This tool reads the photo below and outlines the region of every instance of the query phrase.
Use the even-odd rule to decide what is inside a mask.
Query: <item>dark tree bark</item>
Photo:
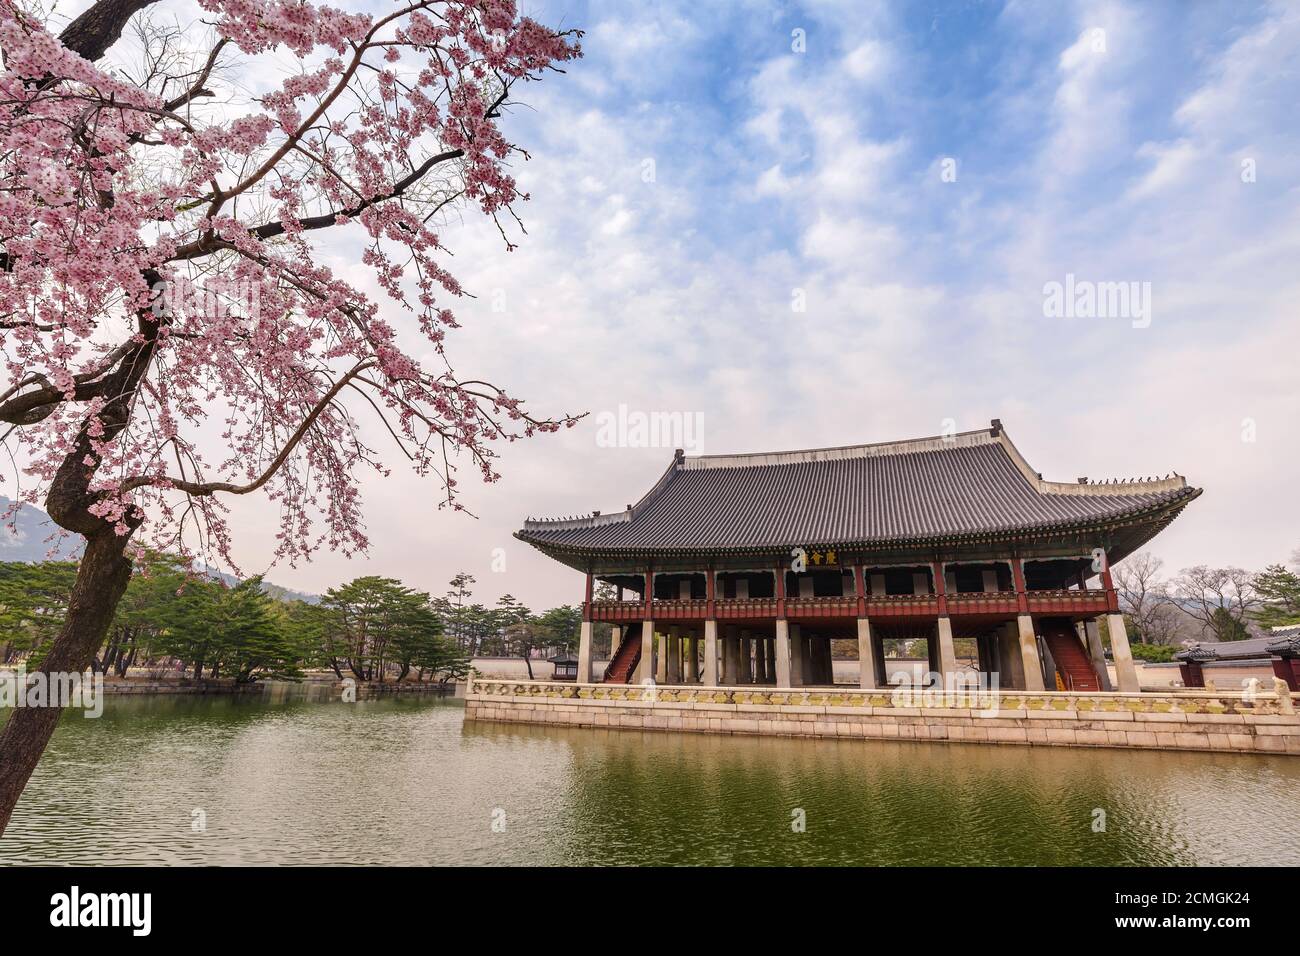
[[[119,534],[115,525],[92,513],[102,494],[91,490],[91,482],[102,460],[91,439],[91,424],[98,424],[105,445],[118,437],[130,421],[132,399],[155,355],[159,325],[149,310],[137,315],[138,340],[123,352],[119,363],[96,384],[109,397],[98,414],[85,419],[71,451],[58,468],[46,498],[46,512],[59,527],[84,536],[86,542],[64,624],[39,670],[43,672],[84,673],[101,647],[128,584],[133,566],[124,554],[131,536],[144,520],[142,512],[131,506],[121,520],[126,533]],[[0,831],[1,835],[62,714],[62,706],[15,709],[0,735]],[[151,269],[142,276],[152,287],[161,277]],[[6,405],[0,405],[0,420],[12,411]]]
[[[132,569],[131,562],[123,555],[127,539],[110,530],[87,539],[64,625],[39,671],[45,672],[82,673],[88,669],[110,626],[116,607],[126,589]],[[14,708],[0,735],[0,833],[7,827],[12,811],[46,747],[63,711],[61,706]]]
[[[119,39],[126,24],[133,15],[158,0],[100,0],[69,24],[60,35],[60,42],[69,49],[76,52],[88,61],[98,60]]]

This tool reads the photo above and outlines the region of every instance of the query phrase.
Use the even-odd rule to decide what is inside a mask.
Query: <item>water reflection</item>
[[[0,863],[43,863],[924,864],[1212,864],[1300,862],[1300,814],[1296,814],[1300,764],[1295,759],[889,742],[758,739],[462,723],[462,707],[453,700],[377,700],[350,704],[270,697],[111,699],[101,719],[65,718],[0,847]],[[1094,809],[1106,811],[1106,832],[1093,832]],[[207,830],[192,830],[195,809],[202,811]],[[802,833],[791,827],[799,810],[807,826]]]

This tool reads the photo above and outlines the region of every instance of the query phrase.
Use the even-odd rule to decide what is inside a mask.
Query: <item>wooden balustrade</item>
[[[1045,616],[1098,616],[1109,612],[1107,592],[1101,590],[1048,590],[1026,592],[1028,613]],[[869,595],[864,602],[868,618],[934,617],[939,614],[938,596],[933,594],[905,594],[901,595]],[[954,593],[945,596],[949,615],[1013,615],[1018,613],[1018,595],[1012,591]],[[839,597],[786,597],[784,604],[789,619],[850,618],[857,616],[857,599],[852,594]],[[714,618],[723,621],[774,619],[777,615],[777,598],[717,598],[714,602]],[[646,605],[640,601],[592,601],[589,606],[591,621],[619,624],[636,622],[646,618]],[[708,619],[708,601],[703,599],[653,601],[650,612],[654,620],[675,621]]]

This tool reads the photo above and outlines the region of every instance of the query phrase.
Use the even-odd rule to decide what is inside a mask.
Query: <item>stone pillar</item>
[[[753,670],[752,661],[753,643],[750,630],[744,629],[741,633],[739,647],[740,675],[740,683],[749,684],[753,682]]]
[[[761,684],[766,683],[767,664],[766,657],[767,643],[766,638],[760,637],[754,638],[755,660],[755,683]]]
[[[635,672],[635,680],[643,683],[652,677],[654,673],[654,657],[655,645],[654,622],[646,619],[642,624],[641,649],[641,656]]]
[[[775,652],[775,683],[777,687],[786,688],[794,686],[792,680],[791,627],[786,619],[781,618],[776,621]]]
[[[1122,693],[1140,693],[1140,686],[1129,644],[1122,614],[1112,613],[1107,615],[1107,621],[1112,654],[1115,663],[1118,689]]]
[[[592,649],[593,623],[589,621],[582,621],[580,629],[577,681],[581,683],[590,683],[592,679]]]
[[[612,661],[617,652],[623,637],[623,627],[620,625],[613,625],[611,629],[610,638],[610,645],[609,660]]]
[[[740,663],[740,653],[739,646],[740,640],[737,634],[737,627],[728,625],[726,629],[723,648],[724,675],[723,680],[725,685],[734,686],[739,683]]]
[[[941,686],[948,688],[955,686],[957,665],[950,618],[945,615],[939,617],[937,621],[937,639],[936,643],[937,665],[935,669],[941,674]]]
[[[859,686],[864,689],[877,687],[875,648],[869,620],[861,616],[857,621],[857,627],[859,662]]]
[[[681,668],[681,645],[680,630],[678,626],[674,625],[669,627],[667,641],[667,655],[666,676],[668,684],[677,685],[682,683]]]
[[[667,644],[668,638],[666,630],[658,632],[657,639],[657,653],[654,671],[655,679],[658,684],[666,684],[668,680],[668,661]]]
[[[804,686],[811,686],[818,682],[817,670],[812,652],[813,635],[804,635],[800,629],[800,670],[803,677]]]
[[[1023,660],[1019,647],[1019,634],[1017,622],[1011,621],[1004,625],[999,636],[999,642],[1002,648],[1001,657],[1003,662],[1000,678],[1001,686],[1011,689],[1025,690]]]
[[[766,638],[767,652],[766,656],[767,664],[767,671],[765,677],[767,683],[772,684],[776,684],[776,638]]]
[[[1045,687],[1040,659],[1038,652],[1036,634],[1031,615],[1022,614],[1017,617],[1018,638],[1023,671],[1024,689],[1031,692],[1044,691]]]
[[[704,664],[703,683],[707,686],[718,686],[718,655],[717,620],[710,619],[705,621],[704,628]]]
[[[790,671],[791,686],[805,686],[805,680],[803,666],[802,639],[801,628],[799,624],[788,624],[789,641]]]
[[[1098,622],[1093,620],[1083,622],[1085,644],[1088,649],[1090,659],[1099,681],[1100,688],[1104,691],[1110,691],[1114,689],[1111,681],[1102,643],[1100,638]]]

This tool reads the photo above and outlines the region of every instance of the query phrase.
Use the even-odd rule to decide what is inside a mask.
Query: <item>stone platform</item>
[[[1258,692],[1117,693],[937,691],[896,689],[658,686],[472,679],[466,693],[466,720],[620,729],[821,738],[858,738],[1249,753],[1300,754],[1300,718],[1285,684]]]

